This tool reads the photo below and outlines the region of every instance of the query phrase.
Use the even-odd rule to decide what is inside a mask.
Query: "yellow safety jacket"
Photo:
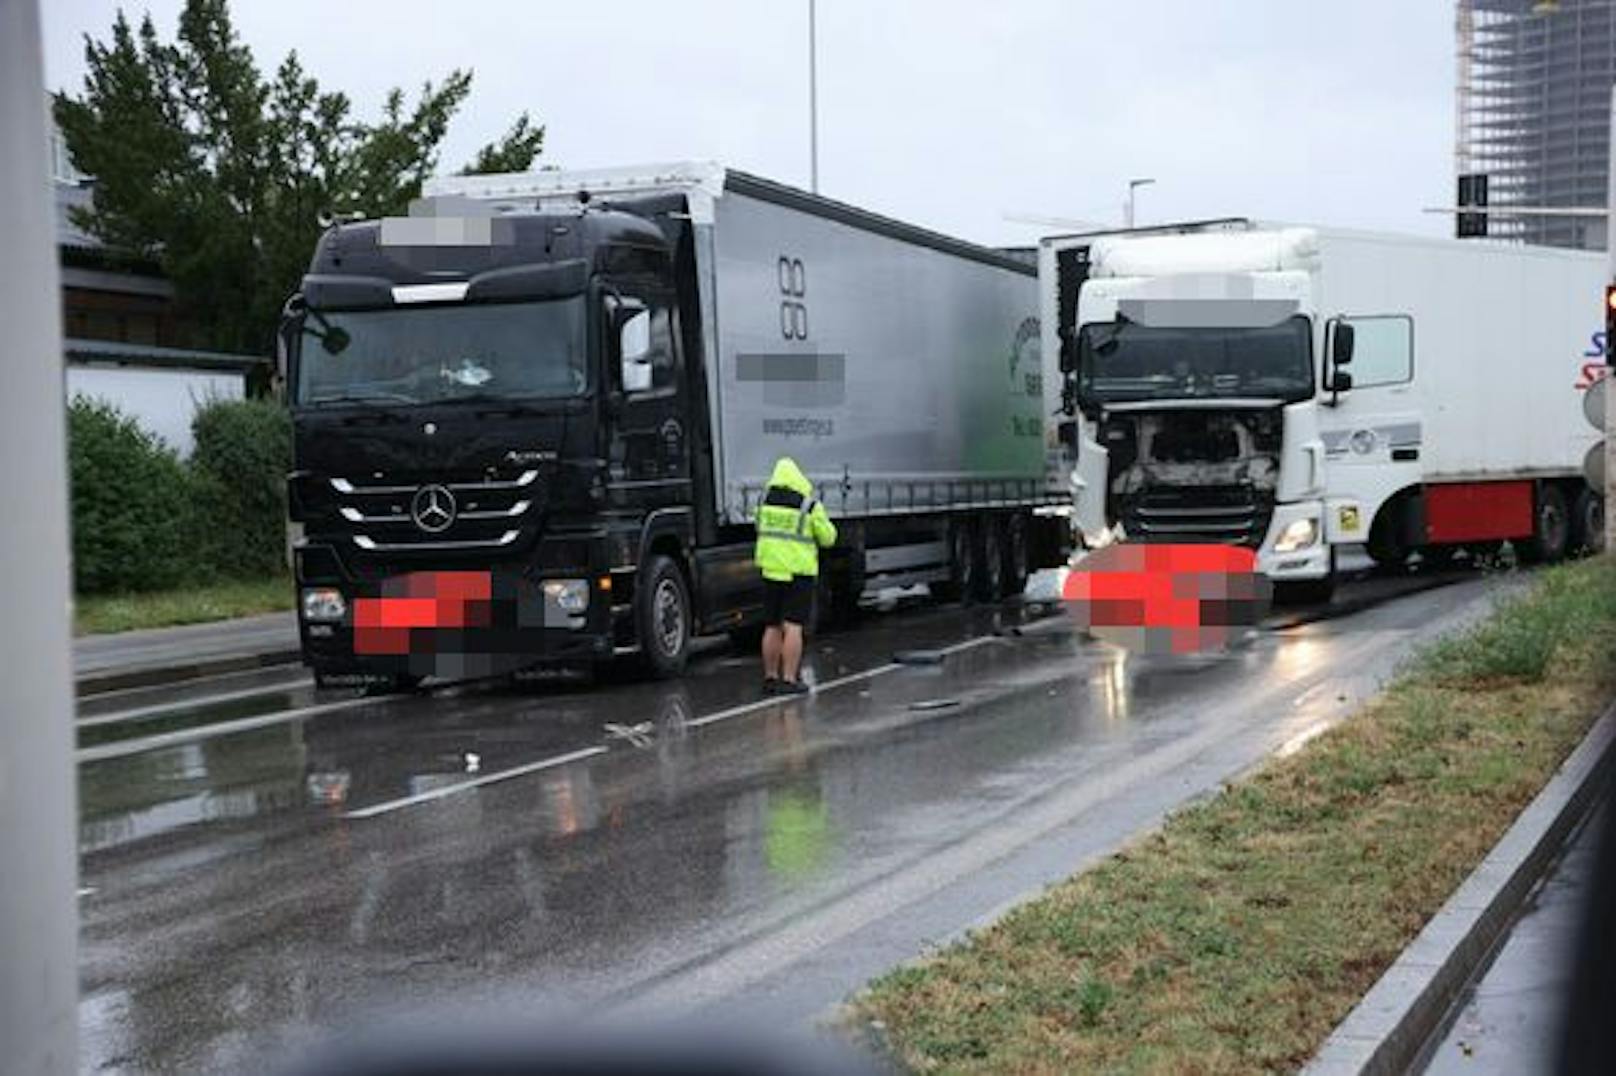
[[[818,573],[818,549],[835,543],[837,531],[821,503],[812,497],[812,485],[792,459],[783,456],[775,465],[764,501],[757,507],[755,518],[757,533],[754,560],[766,580],[786,582],[798,576],[816,577]]]

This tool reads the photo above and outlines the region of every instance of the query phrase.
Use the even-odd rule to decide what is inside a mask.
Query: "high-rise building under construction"
[[[1608,196],[1612,84],[1616,81],[1616,0],[1458,0],[1457,164],[1459,204],[1546,209],[1604,207]],[[1460,236],[1481,234],[1539,244],[1603,249],[1607,226],[1602,216],[1541,213],[1526,215],[1460,215],[1457,225]]]

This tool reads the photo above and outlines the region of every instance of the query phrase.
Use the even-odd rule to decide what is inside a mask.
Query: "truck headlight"
[[[570,615],[582,614],[587,610],[589,603],[589,585],[587,580],[568,579],[570,580],[551,580],[544,583],[544,592],[548,601],[561,611]]]
[[[342,620],[346,612],[346,601],[341,592],[333,588],[305,589],[302,594],[302,610],[305,621],[314,622],[330,622]]]
[[[1318,528],[1316,520],[1312,518],[1299,518],[1292,521],[1285,526],[1274,544],[1274,552],[1281,554],[1293,552],[1313,545],[1318,538]]]

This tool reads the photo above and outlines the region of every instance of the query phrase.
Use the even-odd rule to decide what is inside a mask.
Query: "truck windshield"
[[[1079,340],[1079,392],[1083,398],[1096,402],[1205,397],[1256,397],[1300,400],[1313,395],[1311,332],[1307,317],[1296,316],[1276,325],[1258,328],[1154,328],[1131,322],[1094,323],[1083,326]]]
[[[309,311],[303,322],[295,399],[302,405],[372,402],[413,404],[451,402],[458,398],[556,398],[578,396],[586,391],[585,298],[581,296],[559,300],[505,304],[442,305],[359,311]]]

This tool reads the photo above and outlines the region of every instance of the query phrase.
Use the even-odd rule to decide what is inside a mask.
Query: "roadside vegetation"
[[[190,459],[183,459],[132,420],[104,402],[80,398],[70,405],[68,422],[74,581],[77,600],[76,630],[83,633],[183,624],[290,607],[292,586],[286,581],[285,475],[290,465],[290,425],[284,410],[269,401],[214,401],[200,407],[193,423],[195,447]]]
[[[74,631],[78,635],[120,632],[146,628],[193,624],[293,609],[294,588],[289,576],[282,575],[247,581],[228,581],[148,593],[94,596],[78,599],[75,606]]]
[[[1205,802],[1183,809],[1154,833],[930,959],[887,974],[856,1000],[849,1021],[911,1070],[926,1072],[1071,1071],[1213,1073],[1292,1071],[1302,1065],[1512,823],[1616,693],[1616,564],[1603,557],[1545,570],[1526,591],[1473,630],[1420,652],[1380,699],[1288,758],[1273,760]]]

